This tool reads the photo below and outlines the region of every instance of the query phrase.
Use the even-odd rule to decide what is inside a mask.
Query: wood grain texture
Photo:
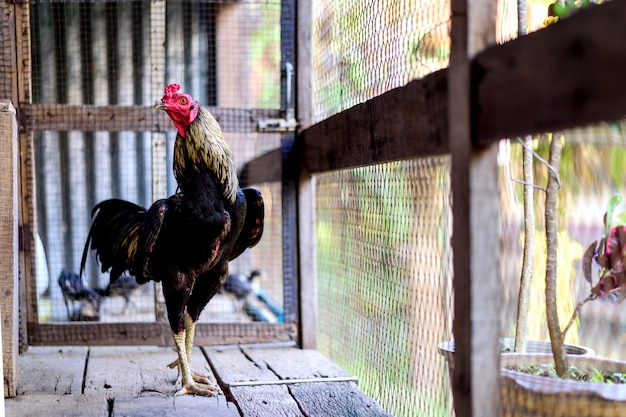
[[[612,1],[582,11],[556,24],[503,45],[492,47],[477,55],[472,65],[474,115],[476,122],[476,136],[482,144],[504,137],[559,130],[601,121],[618,119],[626,115],[626,51],[623,41],[626,37],[626,1]]]
[[[260,386],[249,386],[225,388],[227,397],[233,401],[243,415],[263,417],[281,417],[304,416],[300,410],[296,402],[290,394],[287,387],[283,385],[264,385]],[[207,348],[206,352],[212,367],[221,384],[228,384],[233,382],[250,381],[265,381],[278,380],[277,376],[266,367],[260,366],[252,361],[239,349],[232,349],[221,351]]]
[[[313,382],[289,385],[233,387],[229,389],[235,401],[240,407],[245,415],[271,416],[275,415],[336,416],[390,416],[373,400],[363,394],[353,382]],[[318,352],[313,350],[301,350],[292,348],[280,349],[248,349],[219,352],[211,349],[207,349],[208,356],[224,383],[247,381],[273,381],[285,379],[317,378],[343,376],[349,376],[349,374]],[[278,412],[273,408],[278,403]],[[292,407],[298,405],[299,411]]]
[[[62,396],[81,393],[83,377],[88,348],[84,346],[65,347],[40,347],[30,349],[28,353],[19,357],[19,365],[21,372],[19,383],[18,395],[22,396],[41,395],[53,395]]]
[[[451,45],[450,66],[448,70],[448,115],[451,170],[453,230],[452,237],[454,287],[455,287],[453,332],[457,345],[452,383],[456,415],[460,417],[495,417],[500,415],[499,360],[498,338],[500,334],[499,312],[501,292],[498,274],[498,257],[485,257],[483,253],[496,253],[499,249],[499,196],[497,186],[497,145],[493,144],[485,149],[476,149],[473,145],[473,112],[476,104],[471,97],[470,61],[477,53],[495,42],[496,0],[451,0]]]
[[[72,130],[89,132],[90,131],[144,131],[157,132],[174,131],[175,127],[165,112],[155,110],[150,106],[113,106],[50,104],[26,104],[20,107],[25,123],[24,127],[28,130],[68,131]],[[267,109],[244,109],[213,107],[207,107],[217,120],[224,132],[252,132],[256,131],[259,119],[280,117],[279,110]]]
[[[34,346],[51,345],[89,345],[93,346],[128,345],[141,345],[174,346],[168,324],[164,323],[150,322],[152,323],[67,323],[59,324],[37,323],[28,323],[29,344]],[[285,342],[297,340],[297,325],[292,323],[197,323],[194,345],[201,346],[270,342]]]
[[[91,347],[85,381],[85,395],[91,395],[95,393],[103,393],[107,396],[115,398],[148,396],[158,394],[171,397],[180,388],[180,384],[175,385],[178,373],[177,369],[170,369],[167,365],[177,358],[175,351],[173,350],[149,346],[118,346],[114,347]],[[193,370],[207,375],[211,380],[216,381],[212,372],[199,348],[194,348],[191,360],[191,365]]]
[[[41,415],[50,416],[107,416],[108,399],[113,399],[113,416],[177,416],[194,417],[198,416],[229,417],[239,416],[237,409],[232,403],[228,403],[223,395],[210,398],[195,396],[174,397],[176,372],[166,366],[177,355],[168,348],[142,347],[113,347],[101,348],[73,347],[34,347],[20,357],[21,378],[18,397],[6,401],[6,415],[21,417]],[[207,362],[199,349],[195,349],[192,359],[192,364],[196,370],[210,374]],[[87,367],[84,394],[81,390],[86,360]]]
[[[355,106],[307,129],[302,132],[299,159],[310,174],[340,169],[423,156],[444,154],[448,152],[447,108],[447,78],[445,69],[432,74],[420,80],[413,81],[405,86],[391,90],[364,103]]]
[[[4,397],[12,397],[16,396],[17,376],[17,358],[19,350],[19,302],[18,211],[18,138],[16,113],[12,104],[7,101],[0,101],[0,140],[3,151],[0,155],[0,170],[3,174],[0,178],[0,228],[2,232],[0,239],[0,269],[3,273],[0,277],[0,292],[2,299],[0,310],[2,337],[2,351],[4,382]]]
[[[282,176],[282,168],[281,149],[275,149],[264,154],[246,163],[241,172],[240,177],[241,186],[245,187],[266,182],[276,182],[281,180]]]

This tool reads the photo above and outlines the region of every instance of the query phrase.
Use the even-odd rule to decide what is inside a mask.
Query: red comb
[[[171,84],[166,87],[165,88],[165,97],[171,97],[177,93],[180,89],[180,85],[178,84]]]

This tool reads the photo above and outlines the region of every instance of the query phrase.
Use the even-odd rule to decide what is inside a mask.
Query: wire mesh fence
[[[379,165],[325,174],[317,176],[317,217],[319,349],[360,378],[360,387],[396,416],[448,416],[452,412],[446,364],[437,352],[437,344],[451,337],[452,291],[451,284],[449,159],[439,157]],[[449,4],[445,1],[408,1],[390,2],[362,1],[314,1],[313,36],[313,118],[318,121],[410,81],[447,66],[449,50]]]
[[[437,344],[450,338],[452,302],[451,254],[449,243],[451,230],[449,168],[449,158],[441,157],[379,165],[318,176],[317,199],[317,221],[319,292],[320,349],[351,372],[359,376],[361,388],[397,416],[426,415],[441,416],[450,414],[450,400],[447,369],[436,348]]]
[[[401,86],[414,79],[419,78],[447,66],[450,46],[449,33],[449,2],[444,0],[364,1],[345,0],[313,2],[313,83],[314,87],[313,108],[314,120],[318,121],[393,88]]]

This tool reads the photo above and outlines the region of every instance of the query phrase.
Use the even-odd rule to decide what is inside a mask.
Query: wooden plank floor
[[[195,370],[206,373],[218,383],[222,390],[218,396],[210,398],[189,396],[174,397],[176,372],[166,367],[176,356],[172,349],[160,347],[31,347],[19,359],[18,397],[5,400],[6,416],[31,416],[35,415],[58,416],[210,416],[214,417],[313,416],[390,416],[373,400],[362,393],[351,376],[317,351],[285,347],[236,346],[204,348],[195,348],[192,363]]]

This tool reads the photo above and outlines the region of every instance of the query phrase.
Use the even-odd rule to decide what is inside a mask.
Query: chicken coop
[[[2,342],[5,398],[18,394],[18,357],[35,347],[172,346],[161,283],[140,284],[128,273],[112,284],[91,251],[84,252],[95,204],[107,199],[124,199],[145,207],[178,191],[172,167],[176,129],[165,113],[154,110],[168,84],[177,83],[215,116],[234,155],[241,185],[260,190],[266,207],[262,240],[229,264],[230,278],[202,312],[195,334],[196,346],[279,346],[316,350],[348,373],[377,405],[348,415],[438,416],[495,416],[508,407],[501,393],[500,338],[514,336],[523,247],[523,190],[522,155],[525,145],[534,149],[536,182],[547,181],[550,172],[538,162],[554,140],[563,142],[558,219],[561,321],[589,291],[580,266],[584,248],[603,235],[605,203],[614,192],[624,192],[626,162],[626,1],[615,0],[583,10],[546,27],[549,0],[366,0],[9,0],[1,3],[0,34],[0,138],[5,144],[0,163],[6,171],[1,181]],[[624,305],[585,304],[566,342],[592,346],[598,355],[626,361]],[[529,328],[533,339],[548,340],[541,283],[533,285]],[[452,339],[457,345],[452,367],[437,346]],[[537,212],[547,204],[539,184],[535,190]],[[537,242],[545,241],[543,213],[538,216]],[[540,244],[535,248],[537,260],[549,250]],[[298,401],[298,415],[306,415],[306,405]],[[545,255],[534,268],[546,270]]]

